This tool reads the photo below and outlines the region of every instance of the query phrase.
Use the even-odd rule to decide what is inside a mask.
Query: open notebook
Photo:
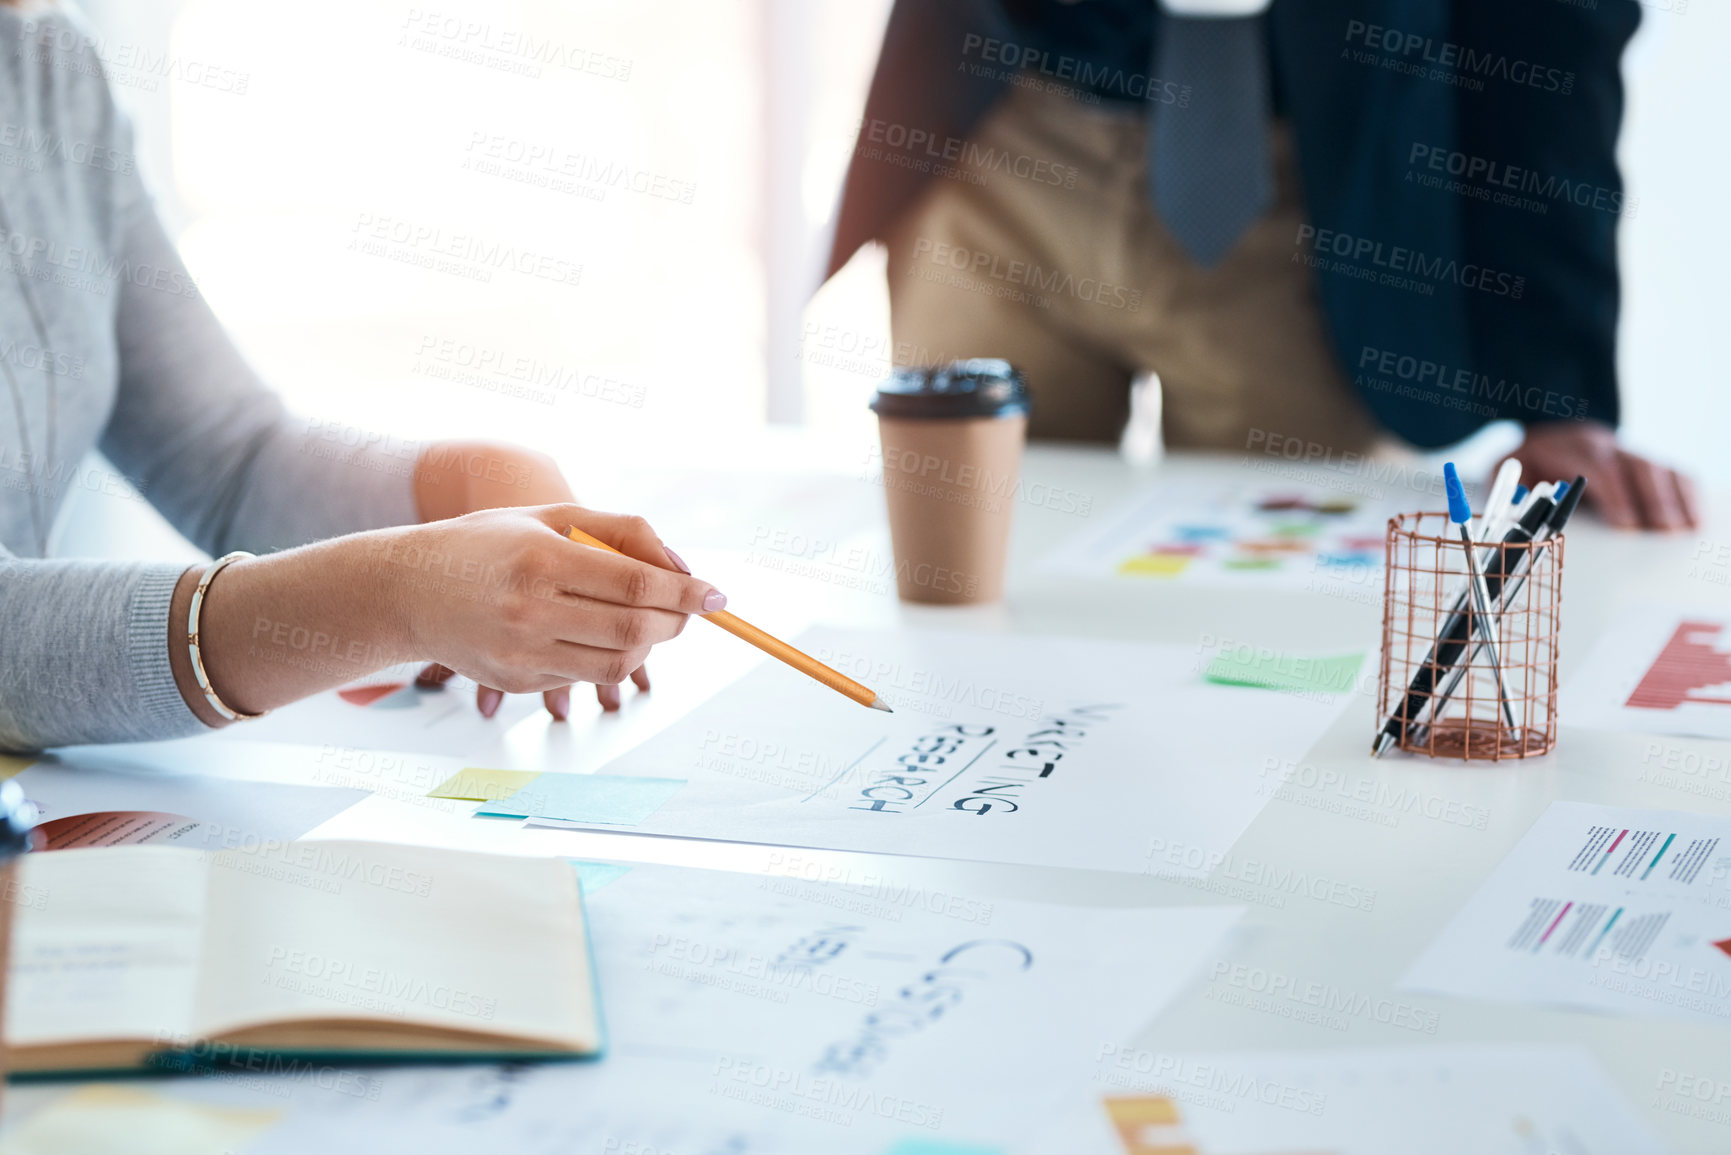
[[[165,846],[120,846],[32,853],[22,860],[5,1022],[9,1067],[17,1072],[166,1069],[253,1051],[359,1060],[427,1058],[568,1058],[597,1055],[603,1046],[601,1019],[576,872],[564,861],[356,842],[293,842],[215,853]]]

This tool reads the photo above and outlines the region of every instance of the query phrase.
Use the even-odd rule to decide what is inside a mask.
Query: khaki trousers
[[[892,334],[896,349],[914,365],[972,356],[1006,358],[1026,374],[1033,397],[1030,437],[1115,442],[1128,418],[1128,382],[1136,371],[1151,370],[1160,376],[1165,444],[1181,448],[1243,449],[1251,428],[1356,452],[1371,448],[1378,427],[1338,365],[1324,328],[1309,267],[1296,259],[1295,237],[1303,218],[1290,133],[1278,124],[1271,136],[1277,181],[1276,204],[1214,269],[1198,269],[1170,236],[1150,205],[1144,162],[1145,122],[1139,113],[1016,88],[986,119],[956,162],[939,165],[921,198],[897,221],[888,238]]]

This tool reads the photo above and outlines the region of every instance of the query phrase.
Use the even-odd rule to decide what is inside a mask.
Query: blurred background
[[[621,468],[762,443],[766,426],[811,430],[810,443],[870,436],[866,398],[890,361],[881,254],[865,253],[814,298],[833,212],[872,70],[889,0],[494,0],[419,7],[368,0],[269,5],[231,0],[84,0],[118,95],[135,120],[141,165],[192,273],[246,352],[296,408],[415,438],[457,434],[507,437],[558,453],[585,497]],[[1731,159],[1703,139],[1714,113],[1701,102],[1731,29],[1731,9],[1687,0],[1650,0],[1625,68],[1630,96],[1622,149],[1625,178],[1639,208],[1622,223],[1625,292],[1621,352],[1626,431],[1634,447],[1691,469],[1713,488],[1731,483],[1731,398],[1718,357],[1725,294],[1712,288],[1731,263],[1731,227],[1721,207]],[[1478,439],[1491,447],[1515,440],[1511,429],[1489,430]]]

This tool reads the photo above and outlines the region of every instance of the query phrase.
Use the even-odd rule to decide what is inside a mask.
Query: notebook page
[[[10,1046],[103,1039],[137,1039],[168,1044],[185,1037],[190,1029],[201,960],[206,908],[208,858],[198,851],[166,847],[108,847],[30,854],[22,860],[15,894],[16,920],[6,1008],[6,1039]]]
[[[207,1038],[244,1026],[288,1019],[354,1019],[434,1025],[464,1031],[518,1034],[590,1050],[599,1046],[599,1031],[575,872],[562,860],[474,854],[407,846],[318,841],[216,855],[211,869],[211,927],[195,1023]]]

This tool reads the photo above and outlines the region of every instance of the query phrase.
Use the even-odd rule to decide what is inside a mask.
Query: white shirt
[[[1196,18],[1232,18],[1253,16],[1262,13],[1269,5],[1272,0],[1156,0],[1166,11],[1177,16]]]

